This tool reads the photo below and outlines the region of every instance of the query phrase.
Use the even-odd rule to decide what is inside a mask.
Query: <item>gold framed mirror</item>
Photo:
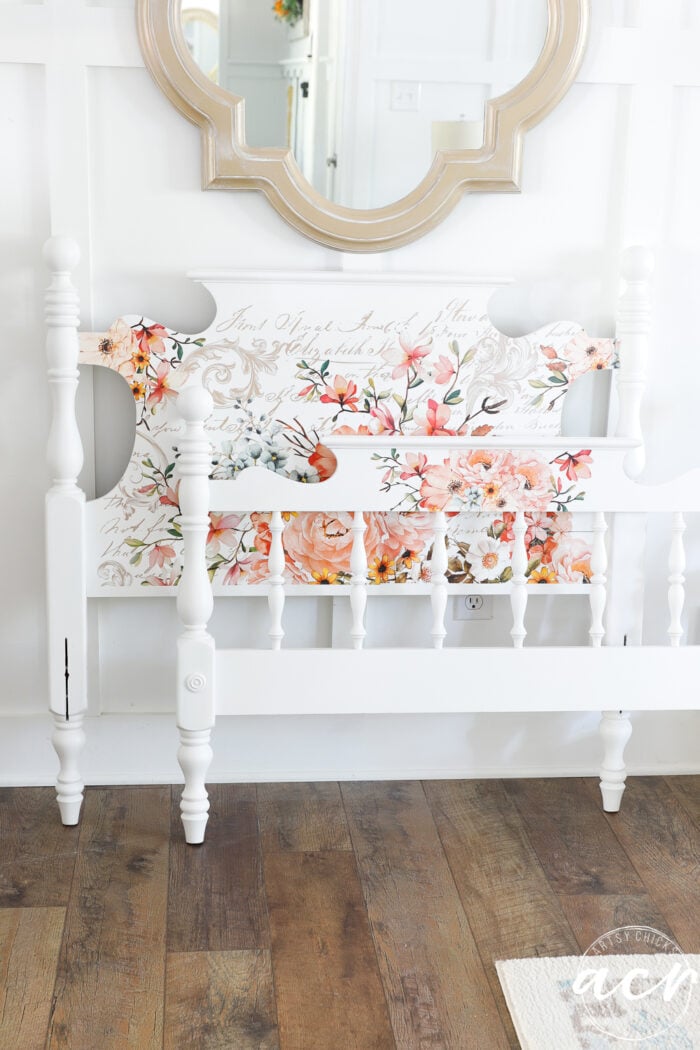
[[[209,26],[216,26],[216,40],[207,35],[200,57],[191,29],[195,17],[204,25],[202,0],[138,0],[139,37],[146,65],[165,94],[201,131],[204,189],[260,189],[289,224],[320,243],[350,252],[388,250],[418,238],[442,220],[466,191],[514,192],[519,191],[524,133],[554,109],[576,77],[585,50],[590,0],[527,0],[531,6],[501,0],[434,0],[427,23],[408,27],[421,35],[420,68],[407,65],[407,26],[395,20],[406,8],[405,0],[221,0],[206,0]],[[439,108],[436,91],[429,97],[424,87],[462,77],[457,22],[471,43],[481,35],[492,44],[506,32],[510,40],[498,63],[476,56],[471,85]],[[383,92],[383,108],[363,98],[360,86],[370,81],[366,71],[381,60],[381,73],[375,75],[377,97]],[[381,169],[374,155],[362,161],[371,141],[384,150],[384,166],[373,182],[366,173]],[[473,91],[478,79],[502,89],[493,98]],[[375,55],[380,32],[392,43],[388,55]],[[394,137],[400,124],[409,129],[408,146]],[[519,45],[527,38],[533,51],[529,58]],[[377,123],[370,128],[368,113],[378,111]],[[257,18],[255,34],[243,17]]]

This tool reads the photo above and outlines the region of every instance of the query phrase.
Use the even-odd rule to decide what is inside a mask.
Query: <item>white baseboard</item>
[[[599,752],[596,715],[487,715],[221,717],[213,734],[214,757],[208,778],[209,783],[295,781],[598,776]],[[109,714],[85,719],[87,741],[80,765],[86,784],[182,783],[175,756],[178,738],[172,714]],[[700,759],[694,746],[700,717],[694,712],[633,715],[635,730],[628,749],[628,771],[631,775],[700,774]],[[58,764],[50,742],[52,723],[49,714],[0,718],[0,786],[53,785]]]

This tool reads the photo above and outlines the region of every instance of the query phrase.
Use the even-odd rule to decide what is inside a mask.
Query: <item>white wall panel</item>
[[[94,236],[93,255],[96,323],[106,325],[121,313],[142,309],[164,323],[185,330],[200,330],[212,313],[208,297],[183,277],[188,269],[217,266],[236,268],[281,268],[298,266],[325,268],[330,252],[301,238],[272,209],[258,192],[201,192],[199,131],[179,114],[160,93],[144,69],[93,68],[89,73],[90,134],[96,145],[92,155],[91,195]]]
[[[361,780],[481,776],[596,775],[599,765],[598,717],[585,715],[446,715],[439,717],[425,716],[248,717],[220,719],[213,734],[214,755],[208,782],[321,780],[326,779]],[[178,735],[171,715],[120,715],[86,719],[87,746],[81,760],[87,784],[176,782],[181,778],[175,757]],[[629,775],[669,770],[679,773],[697,771],[697,756],[687,742],[697,733],[697,718],[689,712],[662,719],[643,713],[633,716],[634,733],[625,754]],[[30,719],[6,719],[0,742],[0,766],[5,784],[53,783],[55,759],[49,740],[51,724],[37,715]]]
[[[45,377],[42,314],[43,277],[37,270],[42,243],[49,231],[44,112],[44,71],[40,66],[0,65],[0,221],[2,248],[0,255],[0,356],[4,376],[0,389],[0,485],[3,495],[0,522],[0,543],[5,554],[0,609],[0,711],[45,710],[47,693],[45,648],[43,503],[47,480],[45,446],[48,429],[48,393]]]

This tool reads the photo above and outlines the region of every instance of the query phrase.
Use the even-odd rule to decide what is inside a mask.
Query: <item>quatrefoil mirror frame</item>
[[[533,68],[513,89],[485,103],[483,146],[475,150],[437,150],[429,171],[416,188],[399,200],[380,208],[361,210],[335,204],[318,192],[303,176],[290,149],[250,147],[245,143],[245,99],[227,92],[207,78],[191,58],[181,27],[180,0],[138,0],[138,30],[145,63],[163,92],[179,110],[201,130],[203,189],[259,189],[291,225],[317,242],[346,251],[366,252],[390,249],[412,241],[436,226],[454,207],[464,191],[515,192],[520,190],[523,136],[558,104],[576,77],[586,47],[590,0],[547,0],[548,26],[543,48]]]

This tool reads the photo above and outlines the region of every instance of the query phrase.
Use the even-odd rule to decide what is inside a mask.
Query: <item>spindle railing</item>
[[[372,591],[380,598],[389,593],[415,597],[417,592],[429,595],[432,612],[431,640],[433,649],[442,649],[447,635],[446,612],[449,593],[463,593],[464,587],[450,584],[447,579],[447,526],[445,512],[437,511],[432,513],[433,529],[430,583],[388,590],[385,586]],[[564,596],[572,592],[588,594],[590,609],[589,639],[592,647],[601,648],[605,637],[608,558],[606,545],[607,517],[602,511],[593,515],[590,583],[571,588],[566,585],[547,585],[547,593]],[[365,620],[368,597],[368,562],[364,539],[367,526],[363,512],[355,511],[352,517],[352,541],[349,585],[313,590],[314,595],[348,593],[351,612],[350,641],[352,649],[362,650],[367,635]],[[474,585],[468,589],[509,595],[512,615],[511,637],[514,649],[522,649],[527,635],[525,620],[530,594],[536,593],[528,583],[527,570],[526,520],[523,512],[516,512],[513,526],[512,573],[511,583]],[[285,579],[284,523],[280,511],[271,514],[271,543],[269,552],[267,589],[270,617],[269,636],[272,650],[280,650],[284,636],[282,620],[287,590]],[[668,634],[670,646],[679,647],[683,635],[682,615],[685,599],[685,553],[683,539],[686,526],[683,514],[673,514],[669,553],[668,600],[670,615]],[[243,590],[236,588],[228,592],[250,594],[250,587]],[[291,585],[291,594],[297,590],[297,585]],[[186,524],[185,534],[192,527]]]

